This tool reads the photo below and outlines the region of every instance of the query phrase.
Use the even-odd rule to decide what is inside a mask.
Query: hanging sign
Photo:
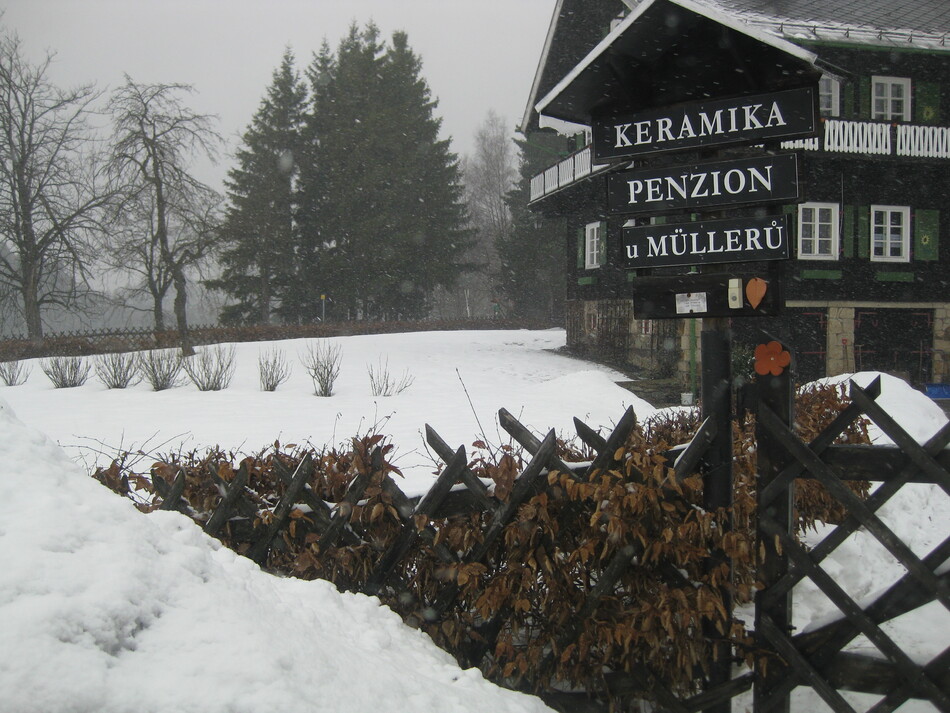
[[[686,266],[717,263],[732,263],[787,259],[790,255],[788,221],[787,215],[760,217],[744,217],[688,223],[624,227],[622,232],[624,264],[626,268],[646,268],[670,266]]]
[[[593,158],[599,161],[668,151],[742,143],[756,143],[768,140],[803,138],[817,135],[818,113],[814,87],[804,87],[766,94],[686,103],[675,106],[647,110],[627,117],[592,121]]]
[[[800,198],[796,154],[791,153],[681,166],[646,168],[611,174],[607,180],[608,212],[615,214],[657,213],[674,210],[690,211],[703,208],[776,202],[796,202]]]

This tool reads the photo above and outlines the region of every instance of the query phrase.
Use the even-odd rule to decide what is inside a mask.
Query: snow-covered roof
[[[733,15],[742,21],[791,40],[818,41],[835,41],[891,47],[902,47],[943,51],[950,51],[950,3],[945,0],[694,0]]]

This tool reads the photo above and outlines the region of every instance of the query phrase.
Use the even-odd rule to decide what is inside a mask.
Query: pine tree
[[[226,246],[219,256],[224,269],[221,278],[208,284],[224,291],[236,301],[222,310],[222,322],[270,323],[274,313],[284,313],[284,297],[294,280],[294,223],[295,201],[302,147],[301,133],[307,109],[307,89],[295,69],[293,52],[287,48],[259,107],[243,136],[243,144],[236,154],[238,165],[229,171],[226,183],[229,204],[222,232],[222,240]]]
[[[309,73],[314,98],[307,133],[309,156],[301,177],[300,247],[308,258],[308,273],[316,282],[299,297],[300,312],[314,314],[320,294],[329,294],[334,318],[417,318],[427,315],[429,298],[436,286],[451,284],[463,267],[458,258],[468,242],[459,165],[447,142],[438,138],[441,121],[433,115],[437,106],[421,73],[421,63],[409,47],[405,33],[394,33],[390,46],[380,42],[378,30],[370,23],[361,32],[354,24],[333,58],[326,47],[313,61]]]
[[[550,164],[553,149],[547,145],[549,137],[542,133],[534,133],[529,140],[515,140],[521,152],[519,185],[507,195],[514,229],[502,237],[496,244],[501,263],[502,287],[507,297],[512,315],[525,318],[559,320],[562,315],[565,293],[566,256],[561,220],[547,217],[528,209],[531,179]]]

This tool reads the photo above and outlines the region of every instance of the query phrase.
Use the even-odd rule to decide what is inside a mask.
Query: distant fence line
[[[543,329],[560,326],[548,321],[505,319],[479,319],[471,320],[367,321],[326,322],[297,325],[267,325],[245,326],[199,325],[189,327],[188,334],[190,344],[197,345],[230,342],[273,341],[277,340],[407,332],[506,329]],[[102,353],[179,347],[181,343],[180,333],[174,329],[124,328],[126,329],[76,330],[46,334],[42,339],[33,339],[23,336],[3,337],[0,341],[0,360],[10,360],[54,356],[82,356]]]

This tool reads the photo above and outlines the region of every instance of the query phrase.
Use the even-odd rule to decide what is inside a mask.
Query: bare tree
[[[16,306],[22,315],[29,338],[38,339],[43,337],[43,309],[53,306],[73,307],[88,288],[86,268],[92,236],[101,230],[103,209],[111,197],[94,154],[95,146],[88,120],[98,95],[90,85],[64,91],[51,84],[47,77],[51,55],[35,66],[26,61],[18,37],[4,33],[0,35],[0,283],[17,295]]]
[[[192,161],[199,156],[214,157],[222,140],[214,128],[214,117],[196,113],[184,104],[182,96],[193,91],[190,86],[178,84],[138,84],[126,75],[126,83],[113,93],[110,103],[114,126],[112,142],[112,170],[123,186],[124,204],[128,209],[122,220],[134,219],[135,229],[125,231],[125,241],[120,251],[139,260],[135,270],[145,277],[145,285],[155,303],[156,327],[160,326],[161,304],[170,284],[175,290],[174,312],[184,354],[192,353],[187,324],[187,291],[190,270],[197,268],[214,241],[220,197],[190,173]]]
[[[511,214],[505,199],[517,179],[516,155],[512,132],[507,128],[505,120],[493,110],[489,110],[484,121],[476,131],[474,155],[466,157],[463,168],[467,202],[476,237],[475,244],[466,259],[476,267],[477,272],[460,281],[460,287],[465,290],[466,316],[476,313],[489,314],[489,304],[499,298],[498,278],[500,266],[496,244],[510,234],[512,227]]]

